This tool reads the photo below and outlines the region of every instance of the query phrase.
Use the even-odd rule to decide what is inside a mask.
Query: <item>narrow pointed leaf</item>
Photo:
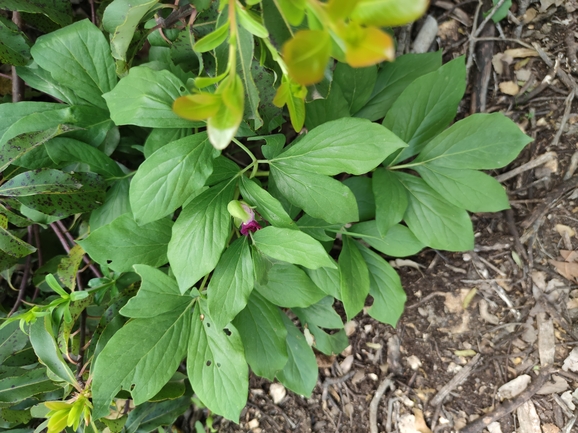
[[[358,211],[355,197],[349,188],[340,182],[330,177],[288,167],[275,164],[271,164],[271,173],[276,187],[290,203],[302,209],[310,216],[321,219],[333,224],[350,222],[358,220]]]
[[[223,327],[231,321],[246,305],[254,285],[254,268],[247,237],[241,237],[234,241],[225,251],[221,257],[214,271],[207,289],[208,308],[217,327]]]
[[[284,228],[294,228],[296,224],[287,213],[279,201],[269,194],[269,192],[262,188],[255,182],[244,176],[241,179],[240,190],[244,200],[250,205],[255,206],[260,215],[264,218],[271,224],[277,227]]]
[[[341,299],[349,321],[362,310],[367,296],[370,289],[370,284],[368,268],[357,246],[357,242],[353,240],[348,236],[343,236],[343,245],[338,262],[339,266]]]
[[[472,212],[495,212],[510,208],[509,205],[508,197],[504,188],[500,183],[490,176],[484,173],[474,170],[463,169],[463,170],[441,167],[434,164],[425,164],[416,167],[416,170],[426,182],[430,186],[442,195],[448,202]]]
[[[227,210],[227,205],[233,196],[236,182],[224,182],[207,190],[192,200],[183,210],[175,222],[172,233],[172,237],[168,247],[168,257],[173,271],[179,284],[181,292],[187,290],[205,275],[215,268],[225,247],[230,233],[231,223],[231,217]]]
[[[387,129],[378,124],[359,118],[346,118],[329,122],[315,128],[297,143],[280,154],[272,161],[276,166],[311,171],[318,174],[335,175],[344,172],[355,174],[363,174],[375,168],[396,150],[407,145]]]
[[[150,266],[157,267],[167,263],[167,246],[171,237],[172,220],[166,218],[141,226],[136,223],[131,214],[123,214],[111,223],[96,230],[79,243],[92,258],[99,263],[106,264],[109,268],[118,272],[130,272],[134,264],[145,264]]]
[[[287,333],[282,318],[283,313],[275,306],[254,292],[249,299],[248,303],[235,319],[233,323],[238,330],[244,345],[246,359],[253,372],[259,376],[273,380],[277,372],[283,368],[287,362],[287,354],[286,341]]]
[[[472,249],[474,245],[474,236],[472,223],[466,210],[455,206],[444,200],[442,196],[426,184],[423,180],[411,175],[403,173],[396,173],[400,181],[408,191],[409,203],[404,219],[410,229],[421,242],[433,248],[451,251],[466,251]]]
[[[192,386],[197,396],[210,410],[231,420],[238,422],[241,411],[246,404],[248,391],[248,370],[242,342],[238,330],[230,323],[225,329],[217,327],[212,320],[204,302],[200,300],[200,307],[195,308],[193,313],[190,340],[188,346],[187,373]]]
[[[296,266],[289,264],[279,263],[272,266],[269,270],[266,283],[262,284],[256,284],[255,288],[259,293],[263,297],[273,304],[286,308],[300,307],[304,308],[317,302],[327,295],[315,285],[304,271]]]
[[[317,382],[318,374],[318,369],[315,355],[303,335],[287,316],[282,315],[283,321],[287,330],[286,344],[287,346],[288,360],[283,370],[277,373],[278,380],[286,387],[299,395],[310,396]]]
[[[298,264],[311,269],[315,269],[321,267],[335,267],[334,263],[323,247],[319,242],[303,232],[296,230],[268,226],[256,232],[252,235],[255,246],[263,253],[273,258],[291,263]]]
[[[376,224],[380,234],[384,237],[389,229],[402,220],[408,205],[408,199],[406,190],[394,174],[389,171],[379,167],[373,174],[372,181],[372,189],[375,199],[375,204],[376,208],[375,215]]]
[[[164,146],[148,158],[139,168],[130,185],[130,203],[137,223],[144,224],[161,218],[173,212],[202,187],[212,171],[212,161],[218,154],[209,141],[206,132],[188,136],[172,142]]]
[[[368,310],[368,314],[377,320],[395,327],[404,310],[405,302],[407,297],[401,283],[400,277],[387,261],[364,246],[360,246],[360,251],[368,267],[370,280],[370,294],[373,299],[373,304]]]
[[[532,139],[521,132],[517,125],[501,113],[483,114],[479,113],[468,117],[456,123],[433,139],[423,150],[414,162],[433,164],[446,168],[463,169],[491,169],[503,167],[513,161],[519,153]]]
[[[129,391],[136,405],[140,405],[157,394],[173,375],[185,355],[191,326],[191,298],[183,295],[183,302],[180,308],[152,318],[132,320],[114,334],[97,358],[92,370],[92,399],[94,405],[93,416],[98,418],[108,415],[111,401],[121,389]]]

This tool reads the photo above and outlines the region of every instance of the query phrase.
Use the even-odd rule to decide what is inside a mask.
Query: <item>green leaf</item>
[[[355,197],[359,211],[359,221],[365,221],[375,218],[376,210],[376,203],[373,191],[372,190],[372,179],[364,176],[351,176],[341,182],[352,191]]]
[[[408,174],[396,172],[396,176],[408,191],[409,204],[404,218],[409,228],[421,242],[432,248],[453,251],[466,251],[474,248],[474,235],[471,221],[466,211],[449,203],[438,193],[426,184],[423,180]]]
[[[26,65],[31,59],[29,42],[25,35],[21,32],[15,24],[2,16],[0,16],[0,40],[2,40],[2,44],[0,44],[0,62],[11,65],[17,66]]]
[[[40,37],[31,50],[33,58],[40,67],[50,72],[55,81],[66,83],[81,98],[87,102],[100,108],[106,109],[106,104],[102,97],[103,93],[108,92],[114,88],[117,82],[114,65],[108,44],[102,32],[88,20],[82,20],[64,28]]]
[[[188,346],[187,373],[192,386],[197,396],[210,410],[238,423],[240,413],[246,404],[248,391],[248,371],[241,339],[239,333],[235,327],[230,324],[224,329],[215,326],[209,314],[204,301],[200,300],[199,308],[194,308],[193,315],[190,340]]]
[[[70,250],[67,256],[62,258],[57,269],[58,276],[61,282],[72,291],[74,291],[76,284],[76,279],[78,272],[79,266],[83,258],[85,251],[76,243]],[[77,296],[83,296],[80,292],[73,294]]]
[[[18,76],[24,80],[27,85],[41,92],[46,93],[70,105],[82,104],[83,100],[77,96],[75,94],[64,82],[55,82],[49,72],[41,68],[34,62],[32,62],[25,67],[21,66],[17,66],[16,68]],[[38,102],[28,102],[32,104],[38,104]],[[23,102],[17,103],[22,104]]]
[[[334,268],[330,268],[326,267],[320,268],[314,270],[308,269],[305,270],[307,274],[318,288],[320,288],[324,293],[337,299],[341,299],[339,270],[337,266]]]
[[[509,9],[510,9],[512,5],[512,1],[510,0],[506,0],[498,9],[494,14],[492,17],[493,23],[497,23],[507,17]],[[493,0],[492,3],[494,6],[498,4],[499,0]],[[484,13],[484,17],[488,15],[488,13]]]
[[[252,34],[243,28],[238,28],[237,42],[237,69],[243,84],[245,95],[245,113],[247,113],[244,117],[245,120],[250,119],[254,120],[254,130],[259,129],[263,124],[263,120],[259,113],[260,98],[258,90],[253,77],[253,72],[252,68],[255,42]],[[243,15],[241,7],[237,8],[239,18]],[[244,12],[248,17],[248,12]],[[240,19],[242,26],[244,24]]]
[[[226,245],[231,230],[231,218],[227,210],[227,205],[233,197],[236,182],[229,181],[221,183],[205,191],[190,202],[183,210],[175,222],[168,248],[168,255],[172,270],[176,277],[182,293],[215,268]]]
[[[306,104],[306,113],[305,123],[307,128],[311,130],[327,122],[349,117],[350,117],[349,105],[343,94],[340,86],[334,82],[331,87],[331,90],[327,98],[323,99],[316,99]]]
[[[130,178],[125,178],[114,182],[107,192],[103,204],[99,207],[91,212],[89,223],[92,231],[110,223],[120,216],[131,211],[129,200],[129,190]]]
[[[477,114],[468,117],[456,123],[433,139],[413,162],[433,164],[441,167],[459,169],[492,169],[504,167],[514,160],[520,152],[532,139],[521,132],[517,125],[501,113]]]
[[[132,297],[124,307],[119,311],[123,316],[140,319],[151,318],[181,309],[184,304],[190,303],[190,297],[181,295],[175,280],[159,270],[146,265],[135,264],[134,269],[141,277],[142,281],[141,286],[136,296]]]
[[[145,158],[148,158],[160,148],[172,142],[191,135],[192,133],[192,128],[154,128],[147,138],[144,145],[144,154]]]
[[[286,64],[292,79],[297,83],[305,86],[317,83],[322,80],[332,50],[331,39],[329,32],[321,30],[301,30],[295,34],[293,38],[284,44],[282,52],[284,60]]]
[[[286,344],[287,346],[288,360],[283,370],[277,373],[278,380],[286,387],[299,395],[310,396],[317,382],[318,374],[318,369],[315,355],[303,335],[287,316],[283,314],[282,316],[284,324],[287,330]]]
[[[395,159],[404,160],[420,152],[431,139],[445,129],[455,117],[460,102],[464,95],[466,84],[466,71],[464,57],[459,57],[444,65],[435,71],[420,77],[408,85],[393,105],[382,124],[410,145]]]
[[[30,245],[19,238],[15,236],[9,231],[0,226],[0,250],[9,256],[16,259],[22,258],[35,252],[36,248]]]
[[[310,323],[323,328],[332,329],[342,329],[344,326],[341,318],[332,307],[334,300],[330,295],[322,299],[318,302],[306,308],[292,308],[292,310],[298,317],[301,323]]]
[[[275,186],[288,201],[299,208],[303,209],[310,216],[324,220],[331,224],[346,223],[358,220],[358,211],[355,197],[349,188],[332,178],[307,171],[298,170],[285,166],[281,167],[275,164],[271,164],[271,173]]]
[[[130,185],[130,204],[138,224],[143,224],[160,219],[171,213],[183,204],[190,196],[201,188],[213,170],[212,161],[218,154],[209,141],[206,133],[202,132],[172,142],[164,146],[148,158],[139,168]]]
[[[397,58],[395,62],[384,63],[378,73],[374,88],[369,99],[360,110],[353,114],[357,117],[362,117],[374,121],[379,119],[385,117],[395,101],[408,85],[421,76],[437,70],[442,65],[442,51],[419,54],[407,54]]]
[[[314,238],[322,242],[332,242],[335,240],[335,236],[334,232],[338,231],[342,227],[338,224],[329,224],[323,220],[314,218],[306,214],[305,214],[296,222],[300,230]],[[331,236],[327,234],[327,230],[331,232]]]
[[[229,34],[229,22],[225,20],[225,23],[216,29],[199,40],[194,44],[193,48],[196,52],[203,53],[214,49],[220,45],[225,42]]]
[[[427,0],[415,0],[408,4],[402,0],[358,0],[354,9],[350,16],[354,20],[360,23],[368,25],[374,25],[384,27],[391,27],[404,25],[409,23],[415,21],[425,13],[429,4]]]
[[[258,20],[251,12],[241,7],[236,8],[237,15],[239,22],[243,28],[252,34],[260,38],[265,38],[269,35],[267,30]]]
[[[322,353],[329,356],[340,354],[349,344],[348,338],[344,330],[342,329],[335,333],[329,334],[324,331],[317,326],[309,323],[308,328],[314,339],[313,347]]]
[[[140,405],[158,393],[174,374],[185,355],[191,326],[191,300],[179,308],[153,318],[131,320],[113,336],[96,359],[92,371],[92,401],[94,406],[93,415],[96,420],[109,414],[109,405],[118,392],[122,389],[129,391],[136,405]]]
[[[321,267],[335,267],[333,262],[321,244],[310,236],[297,230],[278,228],[273,226],[269,226],[255,232],[252,236],[255,246],[263,253],[275,259],[301,265],[308,268],[313,269]]]
[[[48,368],[48,370],[61,379],[71,385],[77,385],[77,381],[74,374],[64,360],[62,356],[53,334],[51,316],[43,316],[30,325],[30,341],[35,352],[40,362]]]
[[[80,187],[76,189],[71,189],[67,192],[55,193],[45,192],[35,195],[19,196],[18,201],[25,206],[48,215],[62,217],[74,214],[88,212],[100,206],[104,200],[106,186],[103,179],[96,174],[79,172],[69,175]]]
[[[495,212],[510,208],[509,205],[508,197],[504,188],[500,183],[490,176],[479,171],[466,169],[460,170],[449,168],[439,167],[435,164],[426,164],[415,167],[416,171],[420,174],[427,184],[443,196],[448,202],[472,212]]]
[[[85,251],[97,262],[104,265],[117,272],[130,272],[134,264],[143,264],[156,267],[167,264],[167,245],[171,237],[172,220],[166,218],[141,226],[136,223],[129,213],[122,215],[109,224],[101,227],[93,232],[85,239],[79,242]]]
[[[0,171],[4,171],[8,166],[18,159],[60,134],[74,130],[74,128],[67,125],[59,125],[49,129],[36,132],[20,134],[12,138],[5,142],[1,149],[0,156]]]
[[[146,402],[131,410],[126,421],[126,433],[147,432],[158,431],[159,428],[165,426],[171,426],[179,416],[183,414],[191,406],[191,395],[188,393],[178,399],[159,402]]]
[[[266,283],[262,285],[258,283],[254,286],[258,293],[273,304],[286,308],[300,307],[305,308],[317,302],[327,295],[317,287],[303,270],[294,265],[282,263],[277,263],[272,266],[268,273],[268,279]]]
[[[261,216],[274,226],[282,228],[295,228],[295,223],[286,212],[280,202],[276,199],[267,191],[262,188],[253,181],[244,176],[241,176],[240,191],[243,198],[247,203],[255,207]]]
[[[232,179],[239,174],[240,170],[239,166],[234,162],[230,159],[222,155],[213,160],[213,172],[206,181],[206,185],[211,186],[215,185],[223,181]]]
[[[29,171],[20,174],[11,179],[0,187],[0,196],[17,197],[31,196],[41,194],[61,194],[72,193],[81,188],[82,186],[74,176],[58,170],[48,169],[39,169],[41,170]]]
[[[129,74],[123,78],[113,90],[103,95],[110,111],[112,120],[118,125],[133,125],[157,128],[184,128],[197,127],[204,124],[200,122],[193,122],[180,117],[172,111],[172,104],[175,99],[186,94],[186,88],[180,79],[167,70],[155,70],[145,66],[137,66],[130,69]]]
[[[104,12],[102,21],[103,27],[111,36],[110,42],[112,55],[114,59],[125,61],[127,60],[126,54],[138,25],[143,18],[158,2],[158,0],[115,0],[107,6]]]
[[[304,17],[305,2],[302,0],[293,1],[291,0],[279,0],[276,4],[280,12],[292,26],[299,26],[301,23]]]
[[[222,327],[229,323],[246,305],[254,285],[254,268],[247,237],[244,236],[235,240],[224,252],[217,265],[207,288],[208,307],[217,327]]]
[[[364,235],[360,238],[372,247],[386,255],[393,257],[404,257],[414,255],[424,248],[425,246],[407,227],[400,224],[396,224],[389,229],[383,237],[379,231],[375,220],[356,224],[348,230],[355,238],[356,234]]]
[[[16,369],[12,375],[7,375],[0,379],[0,404],[6,403],[14,405],[36,395],[61,389],[60,385],[56,384],[47,377],[46,370],[44,367],[30,370],[20,369]]]
[[[233,323],[238,330],[245,350],[246,359],[253,372],[259,376],[273,380],[277,372],[283,368],[287,362],[286,338],[287,334],[282,318],[283,313],[277,307],[261,297],[258,293],[253,293],[246,306],[235,319]]]
[[[23,349],[28,344],[28,336],[20,330],[19,323],[15,321],[5,326],[4,328],[0,329],[0,362],[4,366],[4,361],[9,357]]]
[[[99,174],[106,178],[123,177],[124,173],[118,164],[111,158],[99,150],[92,146],[83,142],[69,138],[63,137],[56,137],[45,143],[45,148],[48,155],[55,164],[72,163],[81,162],[89,165],[92,172]]]
[[[377,320],[395,327],[404,310],[406,295],[402,287],[400,277],[390,265],[381,257],[367,248],[361,245],[359,249],[368,267],[370,280],[370,294],[373,298],[373,304],[368,310],[368,314]]]
[[[357,113],[360,109],[366,105],[372,93],[377,77],[377,67],[373,66],[362,68],[354,68],[344,63],[338,62],[334,71],[334,80],[333,85],[337,84],[340,88],[348,104],[348,109],[351,114]]]
[[[347,315],[349,321],[362,310],[370,288],[369,274],[367,266],[357,246],[357,242],[353,240],[348,236],[344,236],[342,249],[338,261],[339,266],[340,284],[341,299]]]
[[[43,14],[62,27],[72,23],[72,19],[73,13],[70,2],[66,0],[2,0],[2,8],[7,10],[18,11],[33,14]]]
[[[408,205],[408,199],[406,190],[394,174],[390,171],[379,167],[373,174],[371,187],[375,198],[375,220],[380,234],[384,237],[390,228],[402,220]]]
[[[305,119],[305,97],[307,93],[307,88],[302,85],[293,83],[287,76],[283,75],[281,84],[278,88],[272,103],[277,107],[281,108],[286,104],[288,109],[292,126],[296,132],[300,132],[303,127]]]
[[[380,125],[358,118],[347,118],[328,122],[312,130],[303,138],[276,157],[271,162],[280,167],[287,167],[332,176],[344,172],[352,174],[363,174],[375,168],[389,155],[396,150],[406,146],[404,142],[388,130]]]

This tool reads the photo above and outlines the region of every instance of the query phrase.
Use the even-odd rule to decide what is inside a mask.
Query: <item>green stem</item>
[[[252,177],[269,177],[270,173],[269,171],[256,171],[254,176]]]
[[[387,167],[387,169],[392,170],[398,170],[415,167],[418,166],[423,165],[422,161],[417,163],[412,163],[399,165],[391,167]]]
[[[258,162],[256,157],[254,155],[248,148],[235,138],[233,138],[232,141],[238,146],[246,152],[251,159],[252,161],[252,165],[256,164]]]

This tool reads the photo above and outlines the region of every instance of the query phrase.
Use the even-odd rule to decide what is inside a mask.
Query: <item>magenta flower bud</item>
[[[257,221],[253,220],[246,223],[242,223],[240,227],[240,231],[242,235],[246,236],[250,233],[253,233],[262,228]]]

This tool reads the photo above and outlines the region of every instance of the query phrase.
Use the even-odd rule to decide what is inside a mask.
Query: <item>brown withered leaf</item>
[[[578,262],[578,251],[560,250],[560,254],[566,262]]]
[[[575,281],[578,277],[578,263],[574,262],[564,262],[552,260],[549,260],[549,263],[553,265],[558,273],[570,281]]]

